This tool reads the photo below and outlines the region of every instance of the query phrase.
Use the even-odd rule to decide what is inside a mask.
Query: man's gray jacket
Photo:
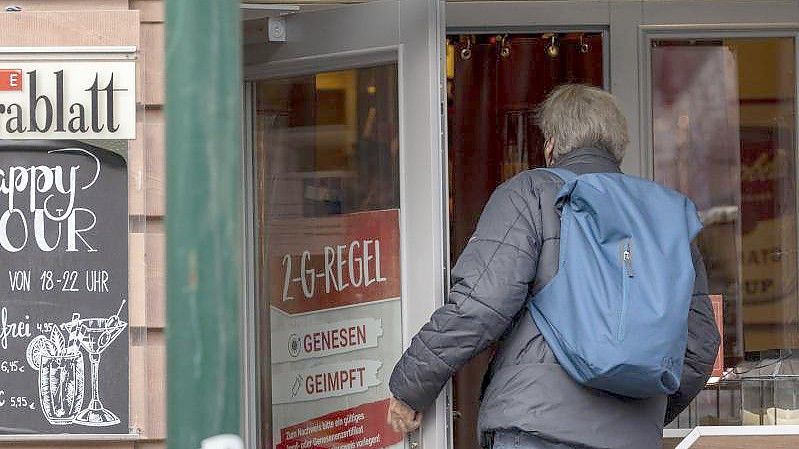
[[[685,362],[679,391],[672,395],[640,400],[625,398],[582,386],[574,381],[561,367],[532,320],[525,306],[528,300],[556,274],[558,263],[560,221],[553,201],[563,182],[548,172],[525,171],[498,187],[484,209],[475,232],[452,270],[452,287],[445,305],[436,311],[414,339],[394,369],[390,381],[391,392],[415,410],[424,411],[434,400],[447,381],[462,365],[485,349],[491,342],[500,341],[487,375],[479,416],[480,434],[503,429],[527,431],[547,440],[581,447],[647,449],[661,447],[663,425],[678,415],[702,388],[708,378],[718,350],[719,337],[707,291],[705,268],[698,251],[694,248],[696,279],[688,326],[689,332]],[[618,162],[605,150],[584,149],[571,152],[559,159],[556,166],[578,173],[619,172]]]

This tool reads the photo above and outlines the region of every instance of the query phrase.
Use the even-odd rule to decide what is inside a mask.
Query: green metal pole
[[[168,448],[173,449],[199,449],[203,439],[220,434],[240,434],[240,301],[242,293],[241,88],[241,34],[239,4],[236,0],[166,0],[166,44],[167,214],[167,288]]]

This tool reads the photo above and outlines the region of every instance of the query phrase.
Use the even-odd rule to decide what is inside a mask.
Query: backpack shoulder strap
[[[571,171],[566,169],[560,168],[539,168],[538,170],[546,171],[555,175],[562,179],[566,183],[567,183],[577,178],[578,175]]]

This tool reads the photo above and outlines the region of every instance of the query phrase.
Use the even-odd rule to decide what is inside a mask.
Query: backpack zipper
[[[622,301],[619,313],[618,326],[616,334],[617,341],[623,341],[626,325],[626,316],[629,299],[629,282],[634,276],[632,262],[633,264],[633,255],[631,239],[627,239],[622,246],[623,250],[622,251],[623,276],[622,283]]]
[[[625,273],[627,277],[634,277],[634,275],[632,263],[632,259],[633,255],[631,241],[628,239],[626,242],[623,253],[623,260],[625,269]]]

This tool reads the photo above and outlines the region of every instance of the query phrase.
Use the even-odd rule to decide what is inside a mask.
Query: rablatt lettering
[[[79,95],[80,101],[74,101],[69,104],[65,101],[67,80],[64,70],[43,73],[38,70],[26,71],[28,91],[27,99],[16,103],[0,104],[0,124],[7,134],[42,133],[54,132],[68,134],[82,134],[107,132],[113,134],[118,132],[121,127],[115,114],[116,94],[130,90],[116,85],[114,73],[108,74],[94,72],[93,82],[81,89],[87,93]],[[71,99],[77,98],[73,91]]]
[[[53,119],[53,107],[52,103],[48,97],[44,95],[37,95],[37,83],[36,70],[28,72],[29,78],[28,85],[29,83],[29,130],[37,132],[45,132],[50,129]],[[39,107],[44,105],[44,125],[40,126],[39,117]]]

